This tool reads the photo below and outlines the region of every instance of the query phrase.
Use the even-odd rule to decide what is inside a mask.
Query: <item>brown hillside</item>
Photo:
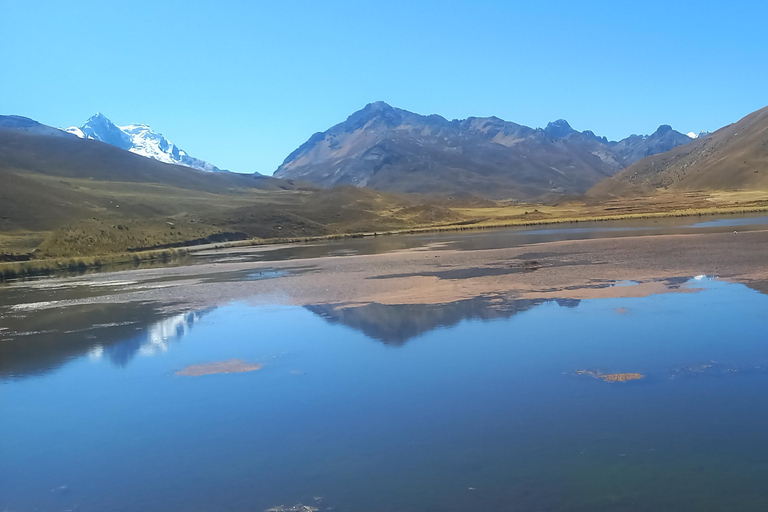
[[[685,190],[759,190],[768,189],[768,106],[747,116],[736,123],[729,125],[706,137],[684,146],[678,146],[670,151],[643,159],[613,177],[603,181],[590,190],[589,195],[623,195],[656,189]]]

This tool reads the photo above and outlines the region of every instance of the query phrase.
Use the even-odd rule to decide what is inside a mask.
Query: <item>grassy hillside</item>
[[[0,191],[0,257],[33,253],[35,258],[80,256],[150,249],[194,243],[251,238],[303,237],[381,229],[401,229],[430,222],[441,222],[455,218],[449,209],[436,209],[434,215],[425,217],[423,213],[404,209],[414,207],[409,199],[348,187],[322,191],[235,189],[217,192],[184,189],[166,184],[102,181],[46,176],[42,174],[0,171],[5,186]],[[394,214],[403,209],[402,215]]]
[[[0,261],[80,257],[251,238],[294,238],[383,229],[403,229],[428,223],[444,223],[457,217],[450,210],[426,207],[417,210],[402,210],[414,207],[414,199],[349,187],[321,190],[288,180],[224,173],[208,173],[155,161],[94,141],[0,129],[0,256]]]
[[[184,189],[212,192],[223,192],[233,189],[248,188],[264,190],[301,189],[292,180],[279,180],[269,177],[231,173],[213,173],[201,171],[187,167],[167,164],[151,159],[93,140],[38,134],[23,131],[0,128],[0,172],[23,171],[64,178],[77,178],[104,181],[165,184]]]
[[[287,180],[230,173],[208,173],[184,167],[165,164],[95,141],[15,130],[0,129],[0,234],[0,260],[16,260],[25,255],[30,258],[68,257],[148,249],[191,243],[257,237],[321,235],[348,227],[344,219],[376,220],[376,209],[396,203],[394,199],[382,200],[366,191],[345,190],[315,193],[316,189]]]
[[[670,151],[643,159],[613,177],[598,184],[588,193],[593,196],[647,194],[659,189],[672,190],[768,190],[768,106],[747,116],[739,121],[693,143],[675,148]]]

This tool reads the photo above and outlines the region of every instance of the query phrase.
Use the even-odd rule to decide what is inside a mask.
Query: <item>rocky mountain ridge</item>
[[[275,173],[275,177],[305,180],[326,187],[346,184],[396,192],[434,193],[452,195],[476,195],[493,198],[534,198],[550,195],[579,194],[642,158],[691,142],[691,138],[663,124],[653,135],[643,136],[634,135],[615,143],[590,131],[579,132],[563,119],[549,123],[544,129],[532,128],[495,117],[475,117],[450,121],[438,115],[423,116],[376,101],[354,113],[345,121],[323,132],[318,132],[287,157]]]

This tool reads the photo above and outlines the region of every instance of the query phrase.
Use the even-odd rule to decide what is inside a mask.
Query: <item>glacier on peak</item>
[[[97,140],[161,162],[185,166],[208,172],[222,172],[217,167],[200,159],[193,157],[147,125],[143,124],[131,124],[123,126],[118,126],[101,113],[97,113],[89,118],[81,127],[71,127],[64,130],[81,138]]]

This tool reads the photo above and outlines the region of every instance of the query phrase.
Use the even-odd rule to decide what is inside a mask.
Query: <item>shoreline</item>
[[[518,220],[510,222],[489,222],[479,221],[427,226],[395,230],[343,233],[305,237],[254,239],[192,245],[134,252],[109,253],[95,256],[85,256],[6,262],[0,262],[0,284],[13,279],[46,276],[69,272],[82,272],[105,269],[124,270],[117,267],[129,264],[139,265],[146,262],[171,263],[197,252],[220,249],[318,242],[372,237],[498,229],[521,227],[631,220],[696,217],[720,215],[742,215],[768,212],[768,206],[745,208],[717,208],[623,214],[569,218]]]
[[[697,293],[697,286],[684,286],[682,282],[707,277],[741,284],[768,294],[768,267],[765,256],[768,228],[734,234],[730,232],[684,234],[663,234],[550,241],[497,248],[460,249],[434,244],[379,253],[321,256],[274,261],[214,260],[192,265],[97,273],[72,278],[54,277],[51,282],[20,282],[9,285],[3,301],[9,315],[66,309],[76,315],[80,307],[152,304],[164,315],[201,311],[237,302],[255,305],[319,306],[332,312],[357,311],[359,307],[419,306],[446,307],[480,300],[484,308],[543,301],[567,301],[604,298],[619,299],[669,293]]]

